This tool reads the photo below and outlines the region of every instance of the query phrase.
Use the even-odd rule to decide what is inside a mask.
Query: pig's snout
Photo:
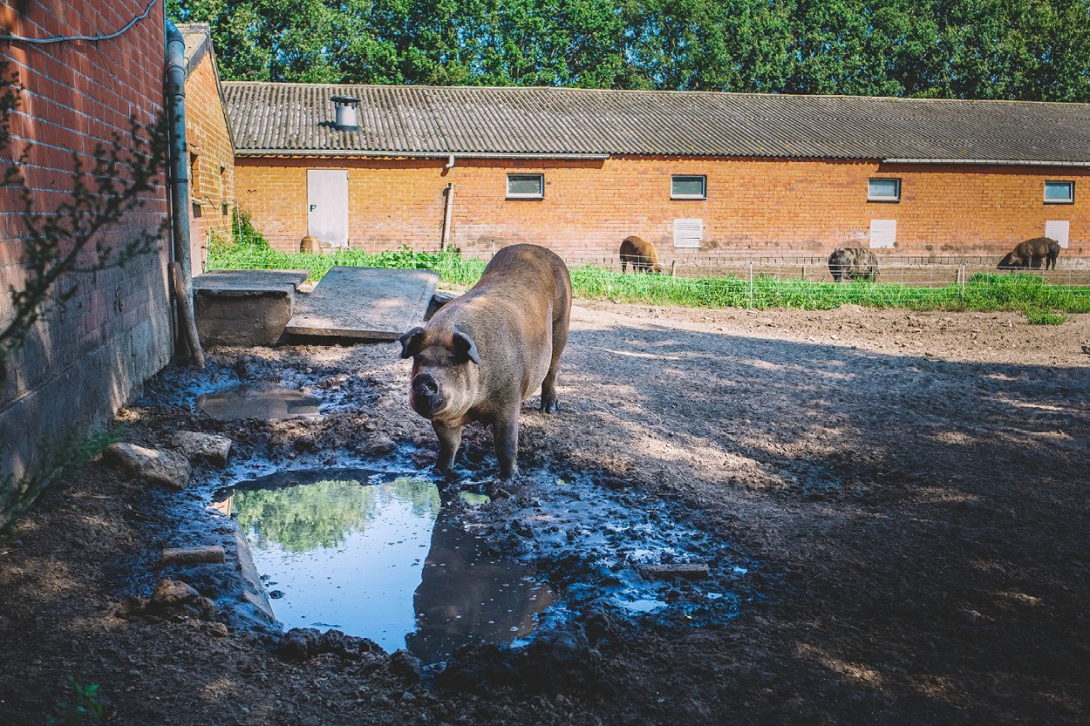
[[[444,404],[443,397],[440,392],[439,384],[430,373],[422,373],[413,378],[411,401],[413,409],[422,416],[429,417],[441,410]]]

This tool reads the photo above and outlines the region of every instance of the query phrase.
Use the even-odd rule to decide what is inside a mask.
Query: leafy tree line
[[[1037,100],[1090,101],[1090,0],[614,0],[167,0],[174,19],[210,23],[223,77],[234,80],[460,85],[531,85],[609,88],[752,91]]]

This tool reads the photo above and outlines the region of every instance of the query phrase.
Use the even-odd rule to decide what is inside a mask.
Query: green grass
[[[1024,310],[1028,323],[1032,325],[1059,325],[1067,322],[1069,316],[1051,310],[1031,307]]]
[[[829,309],[848,303],[869,307],[924,310],[1027,311],[1034,311],[1034,320],[1043,320],[1040,314],[1090,313],[1090,288],[1049,285],[1035,275],[976,273],[962,286],[927,287],[858,281],[843,283],[785,280],[759,276],[751,282],[741,277],[672,278],[664,275],[626,274],[591,266],[570,268],[576,298],[614,300],[619,302],[713,308],[723,307]],[[471,285],[478,279],[487,261],[463,257],[456,253],[418,252],[406,249],[376,253],[348,249],[329,254],[280,253],[262,244],[212,248],[209,263],[210,269],[309,269],[311,282],[317,282],[332,266],[364,266],[436,270],[447,285]]]

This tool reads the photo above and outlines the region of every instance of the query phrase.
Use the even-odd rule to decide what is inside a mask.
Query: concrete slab
[[[289,285],[293,291],[309,277],[308,270],[214,270],[195,277],[192,284],[195,292],[200,291],[218,295],[233,296],[244,296],[258,294],[284,292],[284,286]]]
[[[310,294],[300,294],[296,300],[295,313],[285,329],[288,334],[380,341],[394,341],[407,330],[422,321],[440,277],[430,270],[403,270],[379,268],[333,267]]]
[[[208,272],[193,279],[195,313],[199,337],[204,345],[272,346],[278,342],[292,314],[297,287],[305,281],[309,274],[306,270],[221,270]]]

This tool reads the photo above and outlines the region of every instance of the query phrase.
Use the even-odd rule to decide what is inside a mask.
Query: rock
[[[164,485],[180,490],[188,485],[191,471],[189,461],[179,453],[171,451],[160,451],[126,443],[116,443],[108,447],[105,453],[107,461],[122,469],[132,477],[141,478],[151,483]]]
[[[396,448],[396,444],[390,437],[380,435],[372,438],[365,447],[364,453],[369,456],[382,456],[393,452]]]
[[[560,688],[586,683],[594,677],[599,652],[591,649],[589,640],[582,627],[576,623],[568,623],[540,635],[526,648],[526,659],[521,668],[524,679],[542,686],[550,685]]]
[[[195,601],[194,605],[203,619],[213,619],[216,615],[217,611],[217,607],[214,601],[206,597],[200,597]]]
[[[160,582],[143,612],[154,615],[178,615],[189,616],[206,620],[212,620],[218,611],[214,601],[206,597],[202,597],[196,589],[181,581],[167,579]]]
[[[589,641],[595,643],[605,638],[609,637],[613,634],[614,628],[612,621],[606,613],[599,611],[588,614],[584,621],[584,628]]]
[[[703,579],[709,576],[709,566],[705,563],[670,563],[672,564],[643,565],[639,567],[640,574],[649,579],[664,579],[681,578],[691,580]]]
[[[191,462],[197,462],[206,461],[221,468],[226,466],[232,445],[232,441],[226,437],[222,436],[190,431],[177,431],[173,437],[173,443],[186,457]]]
[[[139,615],[143,612],[147,605],[147,601],[133,596],[125,596],[116,609],[114,613],[116,617],[127,620]]]
[[[157,611],[163,611],[175,609],[180,606],[194,604],[201,597],[197,590],[185,583],[180,581],[167,579],[160,582],[153,594],[148,607]]]
[[[404,650],[398,650],[390,656],[389,663],[390,672],[405,679],[408,683],[415,683],[419,681],[421,677],[422,668],[421,661],[417,658]]]
[[[318,653],[317,647],[320,635],[318,630],[311,628],[293,628],[280,638],[276,651],[278,656],[285,661],[294,662],[301,662]]]
[[[316,645],[317,651],[321,653],[330,653],[344,657],[351,658],[376,654],[384,654],[383,648],[370,639],[348,635],[336,629],[332,629],[321,634]]]
[[[513,686],[521,683],[521,676],[512,661],[512,653],[510,649],[500,647],[494,644],[480,644],[462,649],[447,661],[446,666],[436,675],[436,685],[445,691],[486,695],[498,688]]]
[[[210,634],[215,637],[222,637],[220,638],[228,637],[229,633],[227,626],[225,624],[217,622],[212,624],[209,629]]]
[[[221,564],[225,562],[225,549],[221,546],[201,546],[203,547],[167,548],[162,551],[160,565],[186,565],[208,563]]]

